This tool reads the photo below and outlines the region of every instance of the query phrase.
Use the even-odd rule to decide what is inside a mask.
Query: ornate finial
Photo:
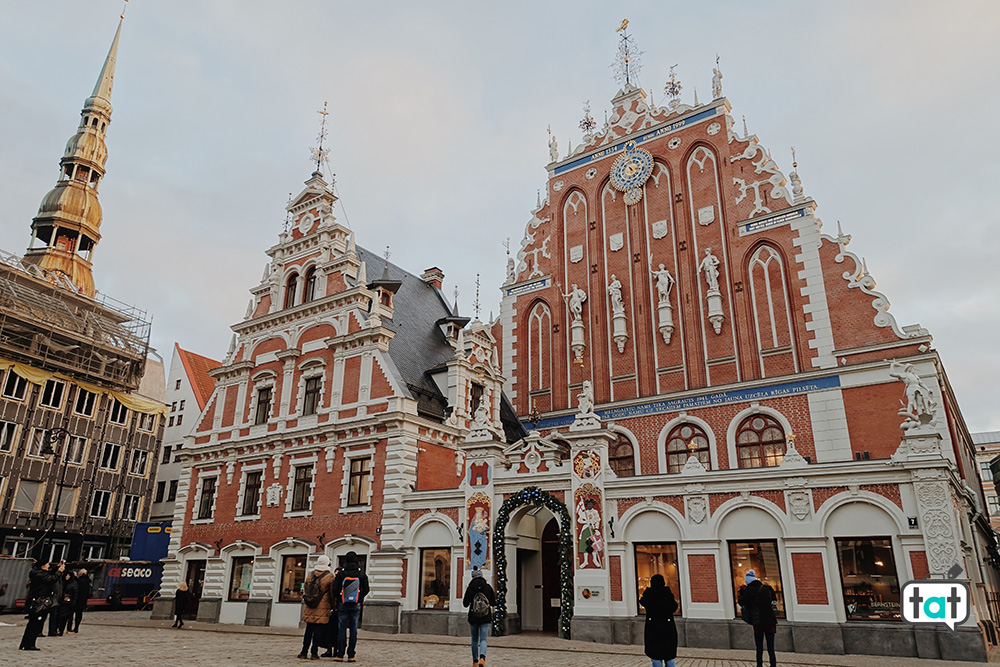
[[[283,231],[287,233],[289,230],[291,222],[291,211],[287,209],[289,208],[292,200],[293,195],[292,192],[289,192],[288,199],[286,205],[286,217],[284,223]]]
[[[123,20],[125,18],[125,14],[128,4],[129,0],[125,0],[125,5],[124,3],[123,8],[120,17]]]
[[[537,430],[537,423],[541,420],[541,416],[538,410],[536,401],[533,398],[531,406],[531,409],[527,416],[529,421],[532,425],[533,429],[531,430]]]
[[[845,234],[842,229],[841,223],[838,219],[837,223],[838,235],[836,241],[840,247],[841,254],[843,254],[844,250],[851,240],[851,235]]]
[[[694,104],[696,107],[700,105],[698,97],[697,89],[698,88],[694,87]]]
[[[608,112],[606,107],[604,110],[604,125],[606,129],[609,125]]]
[[[584,116],[579,125],[580,129],[584,132],[584,139],[587,143],[593,138],[593,132],[597,126],[596,122],[591,114],[591,108],[588,99],[583,106]]]
[[[453,290],[454,300],[454,309],[456,315],[458,311],[459,286],[456,285]]]
[[[322,116],[321,127],[317,139],[317,147],[311,150],[311,155],[316,164],[315,174],[321,173],[322,164],[326,160],[328,152],[323,146],[327,134],[326,127],[326,121],[329,114],[327,110],[327,103],[325,100],[323,109],[316,112]]]
[[[793,160],[793,169],[797,168],[796,155],[796,151],[793,145],[790,149]]]
[[[507,237],[505,241],[502,242],[502,245],[505,247],[506,253],[509,257],[510,253],[510,237]]]
[[[642,54],[635,46],[634,38],[627,33],[628,19],[623,19],[621,25],[616,29],[621,35],[615,61],[612,65],[615,70],[615,81],[620,84],[631,85],[638,82],[638,75],[641,69],[640,58]]]
[[[476,296],[473,305],[476,320],[479,320],[480,316],[481,307],[480,298],[480,289],[481,285],[480,278],[480,274],[477,272],[475,286],[476,284]]]
[[[669,74],[669,78],[663,90],[670,99],[668,106],[673,110],[677,109],[680,104],[679,99],[681,95],[682,89],[681,81],[676,76],[675,70],[677,66],[676,64],[670,67]]]
[[[793,200],[797,202],[801,201],[805,198],[800,176],[797,173],[797,165],[795,148],[791,146],[791,151],[793,162],[792,164],[793,168],[789,175],[789,179],[792,185],[792,190]]]
[[[745,113],[742,117],[743,126],[744,134],[744,138],[745,138],[749,137],[749,133],[748,131],[746,118]]]

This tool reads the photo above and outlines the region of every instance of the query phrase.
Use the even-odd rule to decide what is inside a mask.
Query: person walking
[[[468,620],[470,628],[472,657],[474,667],[485,667],[487,646],[488,639],[493,620],[493,611],[496,604],[496,597],[493,588],[486,580],[478,566],[474,566],[471,575],[471,579],[463,597],[463,606],[469,607]]]
[[[334,661],[342,661],[355,662],[358,625],[363,601],[369,590],[369,580],[360,567],[357,555],[353,550],[346,554],[344,568],[335,578],[333,585],[333,594],[339,604],[337,642],[334,652]]]
[[[64,564],[55,565],[47,562],[38,564],[30,571],[27,598],[31,602],[27,605],[28,621],[18,650],[40,650],[36,645],[36,638],[43,633],[45,616],[55,605],[55,587],[61,574],[64,570]]]
[[[775,592],[772,587],[758,580],[752,568],[745,575],[745,586],[741,587],[738,598],[742,619],[753,626],[756,651],[757,667],[763,667],[763,648],[765,639],[771,667],[776,667],[776,657],[774,647],[777,619],[773,606],[776,596]]]
[[[326,626],[329,622],[332,605],[332,589],[334,581],[334,576],[331,571],[331,562],[329,557],[324,554],[319,557],[310,576],[306,581],[302,598],[305,605],[303,619],[306,623],[302,651],[296,656],[300,659],[319,659],[319,647],[323,644]]]
[[[57,635],[62,636],[71,625],[78,592],[78,585],[76,579],[71,571],[65,571],[61,578],[62,588],[57,613]]]
[[[182,615],[187,608],[191,597],[186,581],[181,581],[175,593],[173,610],[176,619],[171,627],[180,629],[184,626]]]
[[[83,614],[87,608],[89,600],[92,593],[92,582],[86,569],[80,569],[77,573],[76,580],[77,584],[76,601],[74,609],[74,616],[72,625],[72,629],[68,629],[69,632],[78,633]]]
[[[678,639],[677,629],[674,620],[674,613],[679,607],[670,588],[666,586],[664,577],[660,574],[654,574],[651,579],[649,587],[645,589],[640,599],[640,603],[646,611],[644,635],[644,652],[652,661],[652,667],[674,667],[677,653]]]

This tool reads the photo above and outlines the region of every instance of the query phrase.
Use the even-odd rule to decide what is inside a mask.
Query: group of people
[[[674,667],[677,654],[678,638],[674,617],[678,604],[670,588],[666,584],[662,574],[654,574],[639,600],[646,612],[644,635],[645,654],[652,660],[652,667]],[[774,606],[777,597],[773,588],[757,579],[755,572],[752,568],[745,575],[745,585],[739,589],[738,598],[742,619],[753,627],[756,649],[757,667],[763,667],[763,650],[766,643],[771,667],[777,667],[774,646],[777,618]]]
[[[369,580],[361,569],[357,555],[352,551],[346,554],[344,566],[333,571],[331,559],[324,554],[319,557],[303,588],[304,618],[306,625],[300,659],[318,659],[322,657],[331,657],[336,661],[355,662],[358,627],[363,600],[369,591]],[[319,648],[324,648],[325,652],[320,656]]]
[[[40,650],[36,645],[36,639],[44,633],[46,617],[49,621],[48,632],[49,637],[61,636],[65,633],[77,633],[92,590],[92,582],[86,569],[67,570],[64,562],[38,562],[30,572],[25,607],[28,620],[19,648],[21,650]]]

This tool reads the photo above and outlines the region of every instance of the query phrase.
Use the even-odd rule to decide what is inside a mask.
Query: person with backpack
[[[369,593],[369,582],[367,577],[361,570],[357,555],[353,550],[345,555],[344,569],[335,576],[332,590],[339,606],[338,613],[338,635],[333,657],[335,661],[344,661],[345,657],[348,662],[355,662],[359,618],[364,598]]]
[[[487,643],[493,619],[493,610],[496,603],[495,593],[491,585],[487,582],[478,566],[474,566],[471,575],[471,579],[463,597],[463,606],[469,607],[468,620],[470,627],[472,656],[474,667],[485,667],[486,659]]]
[[[776,599],[776,594],[772,587],[763,583],[756,578],[755,572],[752,568],[745,575],[745,585],[739,591],[738,602],[741,608],[741,617],[744,621],[753,626],[756,649],[757,667],[763,667],[763,647],[765,638],[771,667],[776,667],[776,657],[774,647],[777,619],[773,604]]]
[[[644,633],[644,653],[652,660],[652,667],[674,667],[677,653],[678,639],[677,629],[674,620],[674,613],[679,607],[671,590],[666,584],[662,574],[654,574],[650,581],[650,586],[644,590],[640,602],[646,613]]]
[[[306,580],[303,591],[302,600],[305,606],[303,619],[306,624],[301,652],[296,656],[300,659],[319,659],[319,647],[323,644],[333,599],[332,589],[334,581],[334,576],[331,571],[331,560],[326,554],[319,556],[310,575]]]

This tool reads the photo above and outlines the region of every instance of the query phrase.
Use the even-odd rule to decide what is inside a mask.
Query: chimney
[[[442,270],[437,267],[432,267],[428,269],[420,276],[423,281],[439,290],[442,289],[444,274]]]

